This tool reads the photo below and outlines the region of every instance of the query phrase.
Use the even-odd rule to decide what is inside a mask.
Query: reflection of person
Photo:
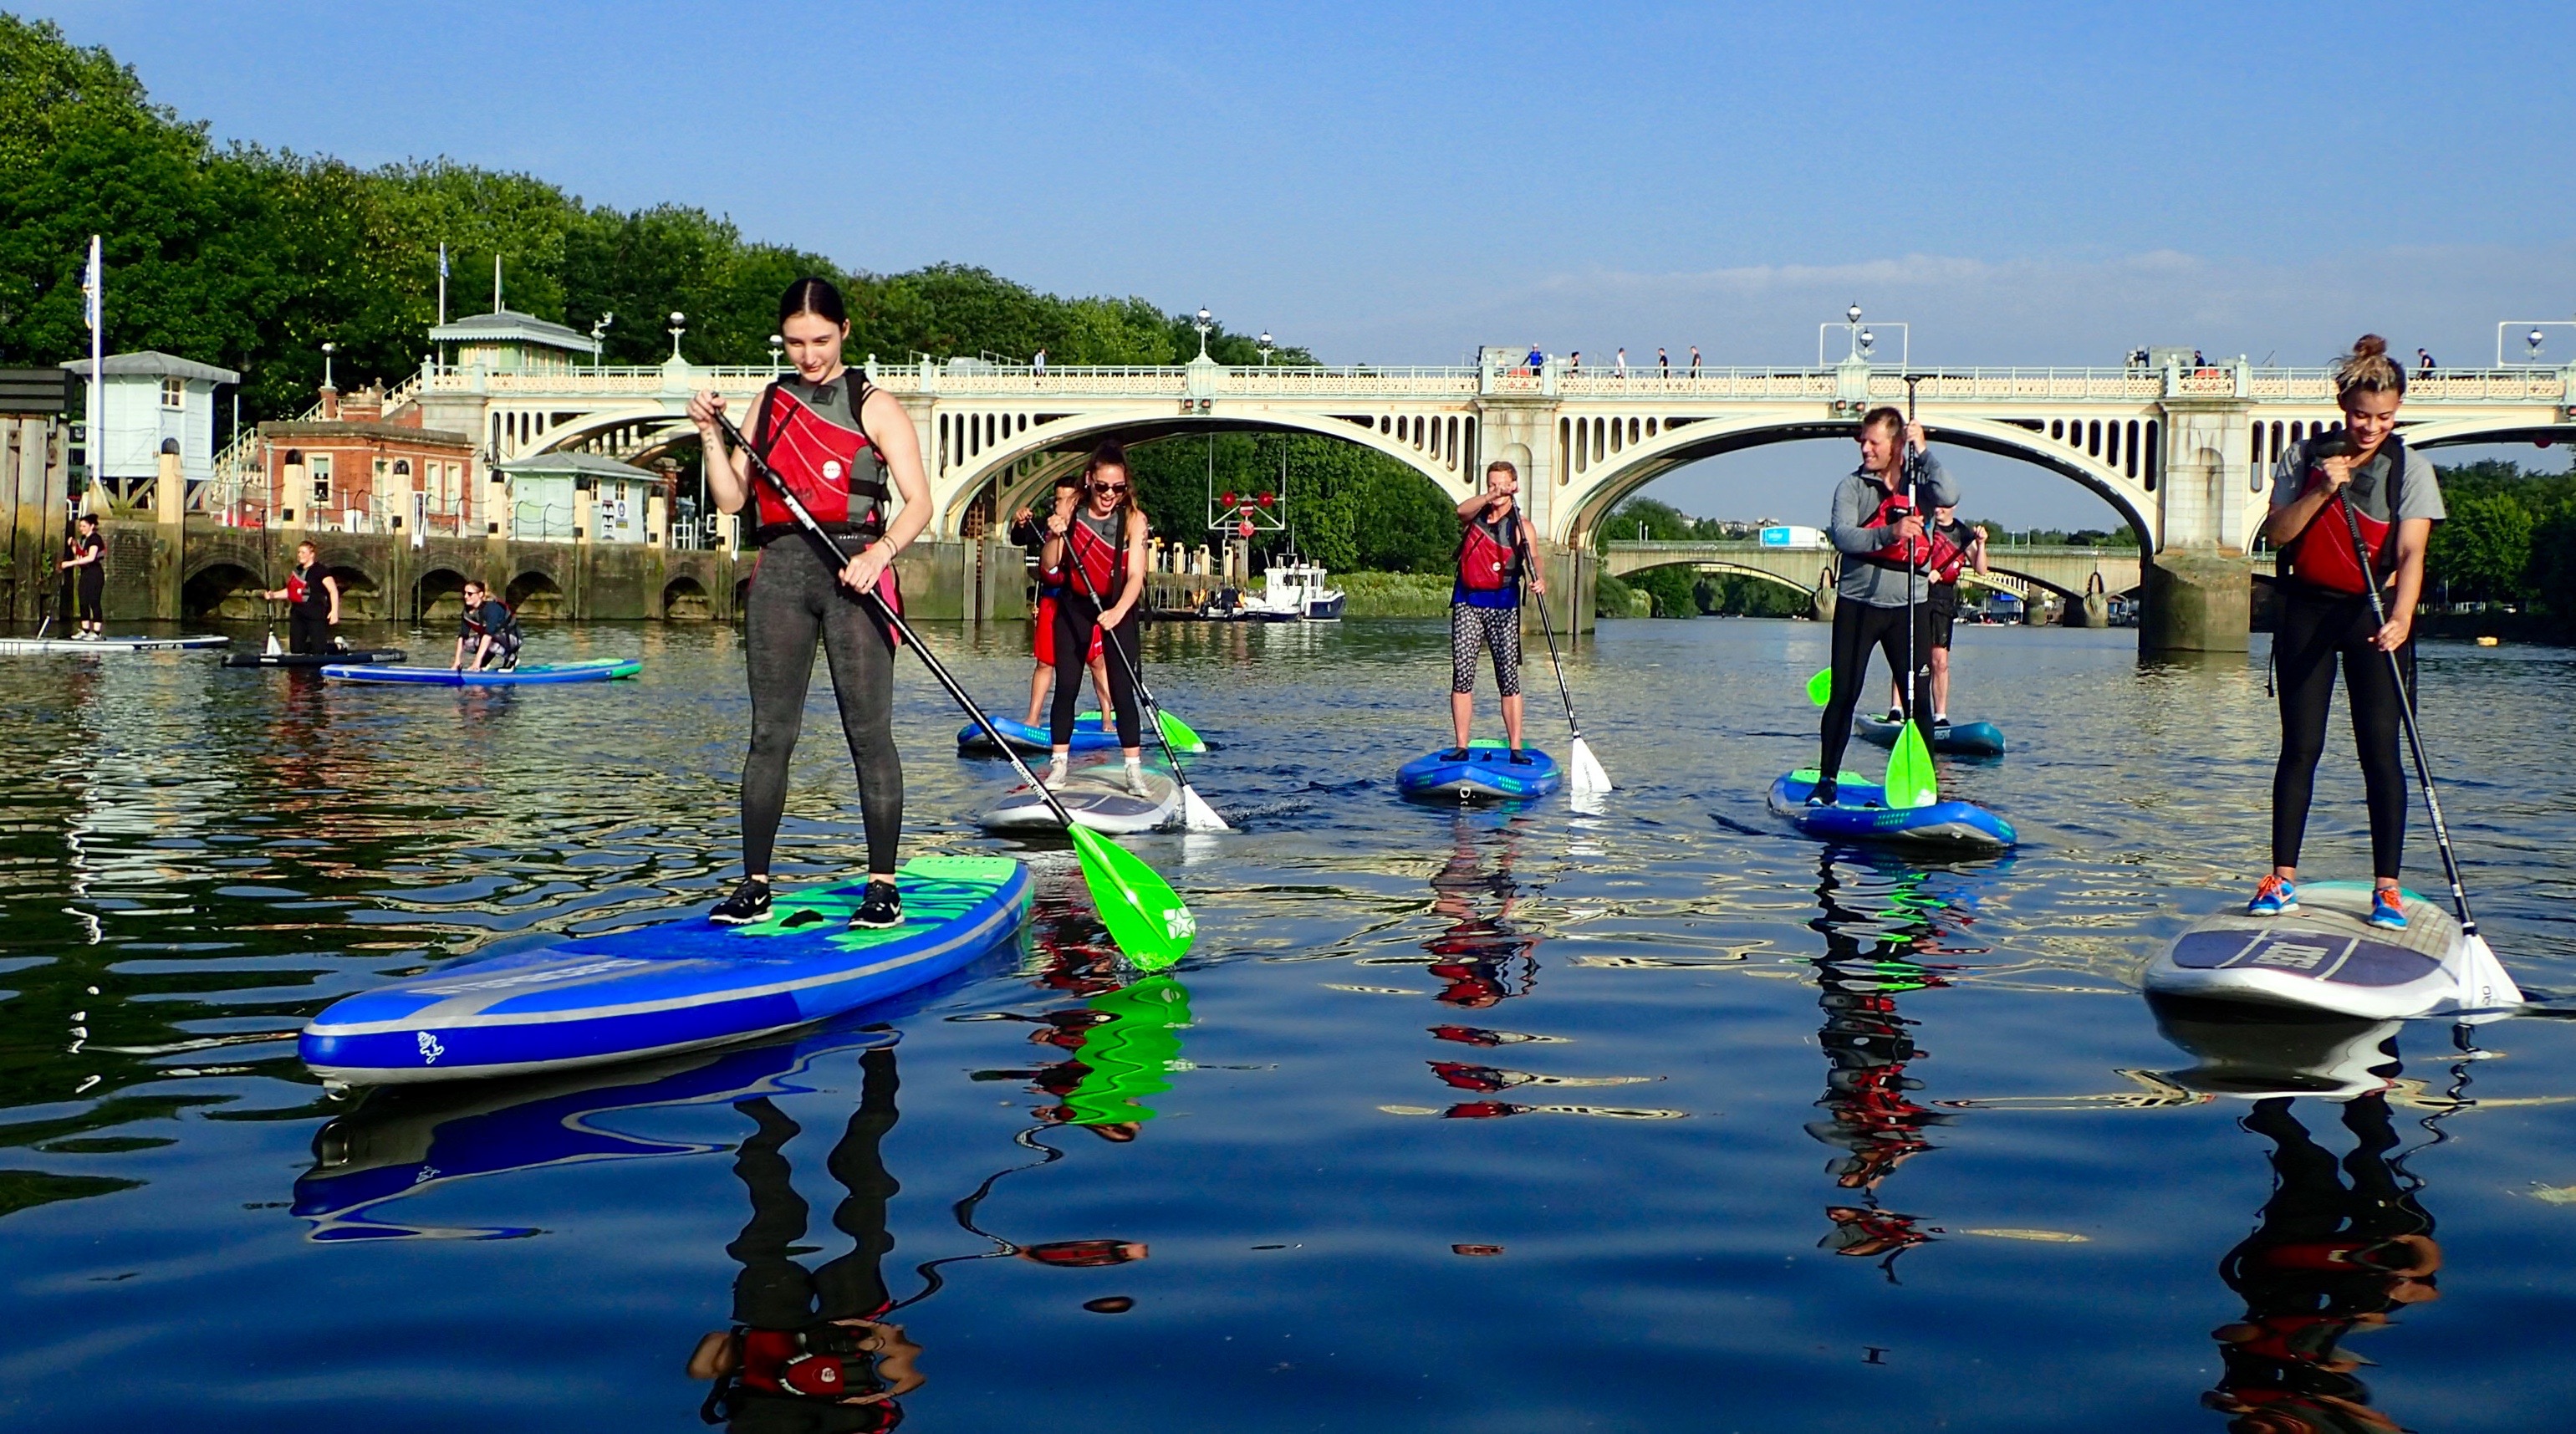
[[[1518,933],[1509,922],[1520,891],[1512,873],[1511,829],[1505,829],[1494,868],[1487,870],[1474,844],[1474,829],[1462,820],[1455,830],[1452,857],[1431,880],[1434,912],[1450,924],[1422,945],[1434,958],[1427,972],[1447,984],[1435,999],[1465,1009],[1485,1009],[1531,989],[1535,963],[1531,955],[1539,939]],[[1479,911],[1476,897],[1489,897],[1495,902],[1490,914]],[[1518,990],[1509,983],[1516,974]]]
[[[1928,533],[1932,549],[1927,565],[1931,579],[1928,593],[1932,724],[1936,729],[1948,725],[1951,646],[1959,606],[1960,580],[1965,572],[1990,573],[1984,528],[1957,520],[1954,506],[1936,506]],[[1902,721],[1903,685],[1892,680],[1890,721]]]
[[[1472,731],[1476,657],[1480,646],[1490,651],[1512,764],[1527,764],[1531,760],[1521,751],[1523,706],[1520,683],[1521,586],[1543,597],[1546,586],[1542,572],[1525,570],[1530,540],[1516,503],[1520,480],[1515,464],[1498,458],[1486,466],[1484,491],[1457,505],[1463,529],[1451,604],[1453,679],[1450,706],[1457,746],[1447,755],[1451,761],[1466,761]]]
[[[2272,1141],[2275,1191],[2262,1210],[2262,1224],[2220,1262],[2221,1277],[2246,1303],[2245,1318],[2213,1330],[2225,1367],[2219,1385],[2202,1402],[2230,1415],[2233,1434],[2355,1434],[2399,1430],[2399,1424],[2369,1406],[2369,1390],[2354,1374],[2367,1361],[2339,1347],[2342,1337],[2357,1330],[2384,1326],[2403,1307],[2439,1298],[2435,1281],[2443,1259],[2432,1221],[2390,1154],[2399,1144],[2383,1094],[2375,1092],[2346,1102],[2341,1119],[2356,1143],[2340,1165],[2293,1115],[2291,1098],[2260,1100],[2244,1126]]]
[[[58,571],[75,572],[72,582],[75,594],[78,628],[74,640],[99,641],[103,636],[104,550],[97,517],[84,512],[78,517],[73,534],[66,540],[65,557],[58,561]]]
[[[842,357],[850,329],[842,296],[833,283],[810,276],[793,282],[780,298],[778,331],[797,372],[773,380],[760,395],[749,442],[844,552],[853,537],[859,546],[835,571],[766,478],[755,481],[747,455],[733,451],[720,423],[726,401],[711,390],[692,398],[688,411],[704,446],[709,494],[722,512],[758,511],[753,540],[760,550],[746,605],[745,645],[753,727],[741,787],[745,879],[709,916],[723,925],[757,923],[770,912],[770,859],[785,800],[788,766],[801,728],[817,640],[825,650],[845,738],[858,774],[868,853],[867,889],[849,921],[853,927],[889,928],[903,921],[895,873],[903,814],[903,774],[891,727],[894,632],[862,599],[862,593],[899,607],[892,561],[925,528],[932,510],[913,422],[895,398],[847,369]],[[899,494],[901,505],[889,518],[886,505]]]
[[[2370,923],[2397,930],[2407,924],[2397,890],[2409,800],[2399,752],[2402,695],[2389,656],[2404,670],[2407,694],[2415,687],[2411,623],[2422,588],[2424,559],[2432,525],[2446,514],[2434,466],[2394,431],[2407,380],[2378,335],[2365,335],[2333,371],[2344,428],[2294,444],[2276,466],[2265,533],[2285,563],[2272,654],[2278,682],[2282,737],[2273,783],[2272,870],[2259,883],[2248,914],[2266,916],[2298,911],[2295,881],[2339,657],[2364,781],[2376,886]],[[2374,580],[2385,594],[2386,623],[2374,616],[2370,590]],[[2354,528],[2369,551],[2369,577],[2355,555]]]
[[[891,1429],[903,1415],[892,1401],[926,1382],[915,1365],[920,1352],[901,1326],[885,1321],[893,1306],[879,1266],[893,1244],[886,1227],[887,1204],[899,1187],[884,1168],[880,1143],[897,1122],[895,1052],[881,1047],[862,1054],[863,1096],[828,1160],[828,1170],[848,1193],[833,1214],[833,1224],[853,1241],[851,1250],[810,1272],[793,1257],[808,1225],[808,1206],[794,1188],[784,1148],[800,1129],[765,1096],[735,1105],[756,1127],[739,1149],[735,1169],[751,1200],[752,1216],[727,1251],[742,1265],[734,1287],[734,1329],[703,1336],[687,1367],[691,1377],[713,1382],[704,1413],[736,1431],[859,1431]]]
[[[1055,689],[1050,716],[1051,761],[1046,784],[1061,785],[1067,777],[1081,679],[1095,640],[1117,648],[1123,660],[1108,664],[1107,684],[1130,791],[1143,796],[1141,717],[1135,679],[1141,660],[1139,635],[1145,576],[1150,567],[1150,524],[1137,501],[1123,445],[1108,441],[1095,449],[1083,473],[1080,501],[1060,506],[1047,520],[1041,567],[1064,573],[1064,586],[1054,614]]]
[[[497,656],[499,671],[515,670],[524,637],[511,608],[491,595],[481,582],[469,579],[462,589],[462,611],[451,670],[463,670],[470,661],[474,671],[483,671]]]
[[[1931,554],[1920,508],[1953,506],[1958,496],[1936,456],[1927,450],[1923,426],[1908,423],[1896,408],[1881,406],[1864,415],[1859,432],[1860,464],[1835,491],[1828,534],[1843,558],[1833,624],[1830,693],[1820,729],[1819,781],[1809,799],[1810,805],[1831,805],[1838,799],[1837,782],[1873,646],[1883,651],[1892,674],[1904,674],[1911,659],[1909,712],[1918,717],[1931,710],[1929,577],[1922,571]]]
[[[329,649],[331,638],[329,630],[341,621],[341,592],[338,579],[322,568],[316,544],[309,540],[297,544],[296,562],[284,587],[262,593],[268,601],[284,600],[289,605],[290,653],[319,655]]]
[[[1037,569],[1037,601],[1033,624],[1034,669],[1032,673],[1029,704],[1024,725],[1033,728],[1040,724],[1042,707],[1055,676],[1055,626],[1057,609],[1065,587],[1065,574],[1060,566]],[[1015,514],[1008,532],[1010,541],[1025,548],[1043,548],[1047,527],[1027,508]],[[1094,689],[1104,715],[1113,711],[1106,663],[1099,633],[1095,630],[1088,656]],[[1070,473],[1058,476],[1054,486],[1051,514],[1069,516],[1072,504],[1078,501],[1083,482],[1081,475]]]

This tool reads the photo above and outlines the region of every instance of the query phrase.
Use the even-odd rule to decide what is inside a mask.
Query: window
[[[333,455],[326,453],[316,453],[309,456],[309,471],[312,484],[312,502],[317,507],[328,506],[332,500]]]
[[[163,377],[160,382],[160,407],[169,410],[183,410],[185,406],[185,381],[176,377]]]

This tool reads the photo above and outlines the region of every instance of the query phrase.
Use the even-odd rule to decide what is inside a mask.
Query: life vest
[[[1497,591],[1514,586],[1519,578],[1517,511],[1505,515],[1497,526],[1501,531],[1489,527],[1481,518],[1468,520],[1458,555],[1458,578],[1461,585],[1470,591]],[[1514,540],[1509,544],[1503,541],[1503,532]]]
[[[290,608],[301,611],[326,611],[328,604],[328,591],[322,583],[326,574],[318,562],[310,568],[298,567],[291,569],[285,585]]]
[[[2392,433],[2383,443],[2379,453],[2389,458],[2388,522],[2374,519],[2339,493],[2320,508],[2305,528],[2282,549],[2284,574],[2311,588],[2352,597],[2368,592],[2370,585],[2357,561],[2350,527],[2344,519],[2347,511],[2355,521],[2372,556],[2372,571],[2383,588],[2393,581],[2395,564],[2394,515],[2400,512],[2401,485],[2407,457],[2402,440]],[[2300,495],[2323,480],[2322,460],[2311,460]]]
[[[744,1385],[763,1392],[839,1400],[866,1391],[862,1382],[853,1382],[841,1354],[816,1352],[808,1347],[804,1332],[752,1329],[743,1332],[740,1378]]]
[[[1919,572],[1929,566],[1936,550],[1933,539],[1928,535],[1918,537],[1910,542],[1900,541],[1890,543],[1877,550],[1859,555],[1862,561],[1878,567],[1907,572]],[[1899,517],[1916,509],[1901,490],[1887,490],[1864,527],[1889,527]]]
[[[1094,520],[1086,505],[1077,508],[1067,528],[1061,579],[1066,592],[1083,595],[1103,608],[1116,602],[1125,582],[1127,554],[1123,512],[1115,510],[1107,520]],[[1076,563],[1081,567],[1078,576],[1071,570]]]
[[[871,541],[882,533],[891,491],[883,459],[862,428],[846,427],[824,416],[775,381],[763,391],[752,436],[752,447],[828,534],[855,534]],[[769,482],[755,481],[758,521],[753,536],[756,547],[797,529],[794,516]],[[854,370],[833,381],[847,385],[854,423],[872,389]]]
[[[478,639],[484,636],[505,634],[516,629],[515,617],[507,606],[496,599],[488,599],[483,608],[467,608],[462,615],[462,621],[471,631],[471,636]],[[492,605],[502,608],[502,620],[496,625],[487,626],[483,615]]]
[[[1937,527],[1928,535],[1929,549],[1928,563],[1934,584],[1953,585],[1958,583],[1965,569],[1969,555],[1968,547],[1955,540],[1948,530],[1956,524]]]

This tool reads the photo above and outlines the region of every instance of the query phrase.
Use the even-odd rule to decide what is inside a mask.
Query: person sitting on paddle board
[[[103,639],[104,548],[96,515],[84,513],[77,518],[74,532],[66,541],[66,556],[58,562],[58,571],[78,570],[73,579],[78,625],[74,640],[97,641]]]
[[[1532,594],[1545,595],[1544,575],[1524,568],[1530,540],[1515,503],[1520,479],[1515,464],[1499,458],[1486,466],[1483,491],[1459,504],[1456,512],[1464,525],[1451,604],[1453,679],[1450,702],[1456,746],[1446,759],[1465,762],[1472,734],[1476,656],[1480,645],[1491,653],[1511,763],[1525,766],[1531,759],[1522,751],[1523,699],[1521,692],[1521,589],[1525,581]]]
[[[497,658],[497,671],[515,671],[524,636],[511,609],[490,594],[481,582],[468,579],[462,590],[463,606],[451,670],[464,670],[470,659],[473,671],[483,671]]]
[[[895,871],[903,811],[903,779],[891,721],[895,634],[861,597],[870,592],[899,607],[892,562],[926,526],[932,509],[915,429],[896,399],[845,366],[841,355],[850,330],[842,295],[830,281],[809,276],[792,283],[781,298],[779,334],[797,372],[770,383],[760,396],[748,440],[847,556],[829,562],[764,476],[755,478],[748,455],[732,449],[719,424],[726,400],[711,390],[694,397],[688,411],[705,447],[710,497],[727,514],[754,508],[757,557],[746,605],[745,651],[753,721],[740,792],[745,878],[709,915],[719,924],[756,924],[771,908],[770,862],[785,800],[788,763],[799,734],[818,640],[825,651],[843,731],[858,774],[870,874],[851,926],[882,929],[903,922]],[[899,493],[902,505],[889,516],[888,502]]]
[[[1923,570],[1933,555],[1921,511],[1953,506],[1959,497],[1917,423],[1910,426],[1896,407],[1880,406],[1864,415],[1858,436],[1861,462],[1836,489],[1827,536],[1843,557],[1832,631],[1830,694],[1822,720],[1818,781],[1808,800],[1810,806],[1831,806],[1838,799],[1837,780],[1874,645],[1884,652],[1892,674],[1905,674],[1911,653],[1910,704],[1896,712],[1897,719],[1931,710],[1929,577]]]
[[[1954,506],[1935,507],[1929,535],[1932,544],[1930,598],[1930,638],[1932,727],[1936,730],[1951,725],[1947,714],[1953,634],[1959,605],[1959,584],[1964,572],[1990,573],[1984,529],[1957,520]],[[1889,722],[1901,722],[1903,702],[1902,684],[1892,679]]]
[[[2375,883],[2371,924],[2395,930],[2407,925],[2398,891],[2409,797],[2399,755],[2400,695],[2388,654],[2405,670],[2408,693],[2415,687],[2411,622],[2422,588],[2424,560],[2432,524],[2446,515],[2434,465],[2395,434],[2395,417],[2406,388],[2405,368],[2387,358],[2384,338],[2365,335],[2333,370],[2344,427],[2293,444],[2277,464],[2264,534],[2283,557],[2273,649],[2283,736],[2273,782],[2272,871],[2261,880],[2247,912],[2263,917],[2298,911],[2295,880],[2339,656],[2364,780]],[[2385,625],[2374,616],[2364,569],[2355,556],[2354,525],[2369,550],[2369,570],[2387,595]]]
[[[1043,705],[1051,689],[1055,667],[1054,634],[1055,614],[1066,583],[1063,569],[1042,567],[1037,572],[1037,602],[1033,626],[1034,668],[1031,681],[1031,695],[1024,726],[1035,728],[1040,722]],[[1009,540],[1025,548],[1043,548],[1048,528],[1028,509],[1020,509],[1009,528]],[[1095,693],[1104,713],[1113,710],[1105,654],[1096,630],[1088,656]],[[1079,473],[1066,473],[1055,480],[1051,511],[1068,515],[1079,500],[1083,479]]]
[[[319,655],[329,650],[332,640],[329,629],[338,625],[341,618],[341,593],[338,581],[321,567],[317,545],[308,539],[297,544],[296,561],[283,588],[263,592],[264,599],[288,603],[290,635],[289,652],[300,655]]]
[[[1148,520],[1135,503],[1124,447],[1112,441],[1096,448],[1085,469],[1080,499],[1050,515],[1040,567],[1064,572],[1065,582],[1055,613],[1054,651],[1056,674],[1050,722],[1051,762],[1045,783],[1060,786],[1068,772],[1077,701],[1087,654],[1096,633],[1118,648],[1124,660],[1108,664],[1109,692],[1130,792],[1144,796],[1140,711],[1133,675],[1138,671],[1141,598],[1150,561]]]

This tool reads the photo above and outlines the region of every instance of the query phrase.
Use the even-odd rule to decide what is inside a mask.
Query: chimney
[[[340,415],[339,391],[329,383],[325,383],[318,391],[320,409],[319,420],[328,422],[339,421]]]
[[[381,420],[383,407],[383,389],[378,384],[368,384],[338,405],[337,414],[341,420],[355,422],[376,422]]]

